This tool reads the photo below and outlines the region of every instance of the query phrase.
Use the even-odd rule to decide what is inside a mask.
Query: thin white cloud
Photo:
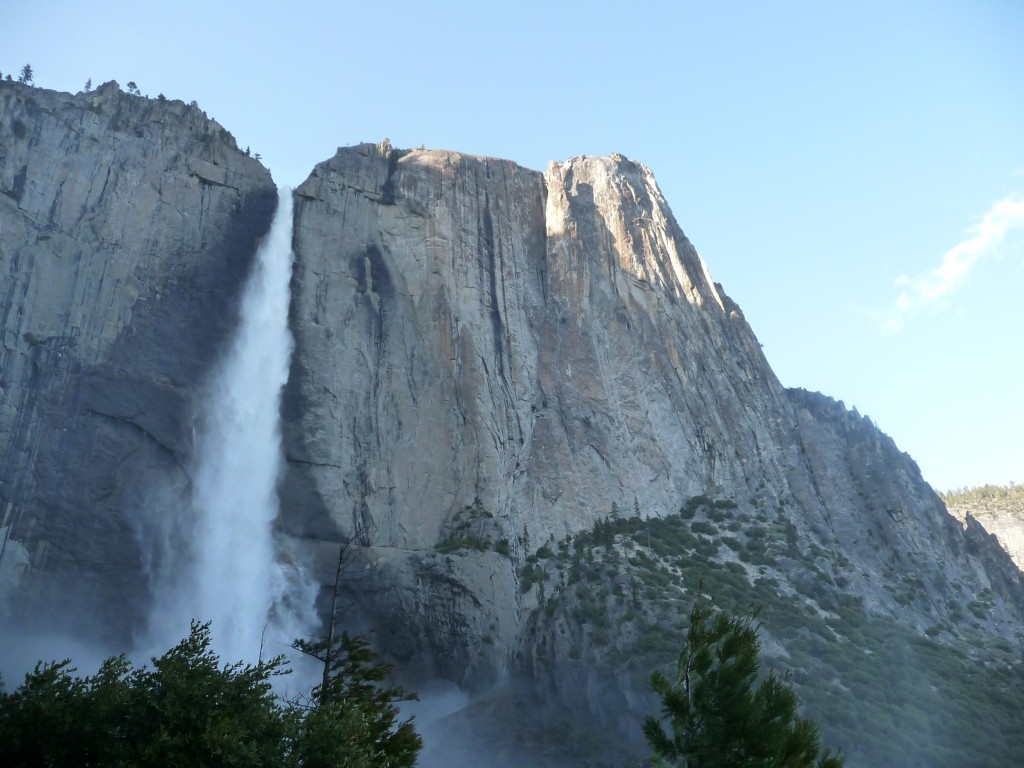
[[[994,253],[1009,231],[1018,227],[1024,227],[1024,198],[1012,195],[996,203],[982,218],[981,222],[969,231],[969,236],[945,253],[939,266],[924,273],[912,277],[902,276],[896,280],[896,285],[903,287],[893,306],[887,311],[875,314],[875,319],[883,329],[894,332],[902,329],[907,319],[925,307],[935,304],[962,285],[978,262]]]

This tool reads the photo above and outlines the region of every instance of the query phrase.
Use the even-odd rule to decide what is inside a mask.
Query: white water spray
[[[288,326],[292,261],[292,190],[282,187],[272,228],[261,244],[241,301],[239,327],[226,357],[214,372],[196,429],[196,448],[190,497],[185,505],[188,515],[176,518],[176,529],[164,539],[147,644],[162,651],[187,634],[190,620],[210,621],[214,648],[225,662],[278,655],[295,637],[308,636],[315,625],[314,587],[295,564],[287,562],[272,529],[279,510],[277,488],[283,461],[280,421],[281,390],[286,383],[293,342]]]

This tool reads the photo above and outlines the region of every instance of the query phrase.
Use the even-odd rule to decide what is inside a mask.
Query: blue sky
[[[389,137],[395,146],[444,148],[509,158],[537,170],[571,155],[621,153],[650,165],[680,223],[726,291],[742,306],[783,384],[822,391],[867,414],[915,459],[936,489],[1024,480],[1024,57],[1024,2],[999,2],[598,2],[300,2],[291,5],[183,0],[170,4],[40,1],[6,5],[0,28],[0,69],[5,74],[31,62],[38,86],[73,91],[108,80],[135,81],[145,95],[193,100],[266,160],[279,183],[297,184],[338,146]]]

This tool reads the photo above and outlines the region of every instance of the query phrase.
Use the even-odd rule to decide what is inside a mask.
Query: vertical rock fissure
[[[490,207],[490,198],[485,191],[480,236],[488,273],[490,302],[489,313],[493,336],[494,354],[501,378],[505,379],[504,330],[499,304],[499,298],[497,272],[500,267],[495,249],[494,227]]]

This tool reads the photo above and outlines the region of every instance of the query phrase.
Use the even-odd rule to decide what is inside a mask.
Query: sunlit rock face
[[[746,445],[752,434],[767,442],[776,430],[764,417],[765,403],[780,409],[785,397],[739,311],[711,282],[703,263],[677,227],[647,168],[620,158],[574,159],[542,175],[507,162],[443,152],[402,152],[363,144],[340,152],[297,190],[294,321],[299,349],[291,392],[293,492],[309,492],[333,526],[365,522],[375,545],[432,548],[453,513],[480,496],[502,536],[516,543],[525,525],[534,547],[607,514],[611,504],[660,514],[677,508],[680,495],[744,481],[747,456],[725,448],[730,433]]]
[[[820,395],[782,388],[739,309],[723,292],[679,228],[647,167],[621,157],[575,158],[538,173],[508,162],[439,151],[397,151],[386,143],[341,149],[297,189],[292,319],[297,345],[285,407],[286,449],[290,466],[284,490],[285,524],[291,534],[320,543],[324,581],[333,580],[332,543],[356,535],[361,559],[346,587],[389,651],[408,665],[475,686],[490,684],[514,667],[523,625],[539,599],[519,588],[523,559],[546,543],[586,528],[613,511],[664,516],[698,493],[732,498],[744,514],[783,508],[799,534],[846,558],[849,589],[863,596],[870,610],[922,627],[944,614],[944,600],[923,611],[900,606],[872,573],[914,574],[926,588],[950,600],[991,582],[1005,598],[991,613],[992,626],[1009,626],[1020,618],[1019,586],[1002,561],[982,565],[965,551],[964,538],[912,461],[867,420]]]
[[[1024,571],[1024,509],[1020,508],[1021,502],[1017,500],[1016,505],[983,500],[970,503],[958,500],[949,503],[948,507],[951,514],[961,521],[967,531],[973,531],[979,536],[993,535],[998,543],[1007,553],[1020,570]]]
[[[150,100],[121,92],[114,83],[76,96],[5,82],[0,87],[0,519],[25,549],[32,564],[3,602],[21,605],[23,620],[40,615],[49,629],[85,614],[122,639],[139,611],[146,585],[135,535],[138,516],[152,513],[156,481],[185,482],[180,466],[191,449],[190,404],[200,379],[235,320],[235,296],[276,204],[276,189],[266,169],[237,149],[233,137],[199,110],[178,101]]]
[[[1000,544],[1019,568],[1024,572],[1024,516],[1018,515],[1014,516],[996,512],[988,515],[980,513],[975,517],[986,531],[994,535]]]
[[[811,571],[876,616],[887,616],[918,633],[957,620],[953,611],[984,591],[986,607],[971,629],[1010,638],[1024,620],[1018,570],[976,524],[962,529],[922,479],[916,465],[867,419],[825,396],[781,387],[749,326],[682,233],[647,167],[618,156],[570,159],[541,173],[504,161],[438,151],[397,151],[385,143],[341,149],[296,190],[290,322],[297,343],[283,403],[287,471],[283,482],[281,532],[290,536],[296,563],[311,562],[322,584],[333,585],[339,544],[351,540],[341,597],[346,628],[378,627],[377,640],[404,671],[482,689],[524,670],[570,701],[581,684],[564,662],[572,648],[546,618],[542,589],[524,583],[524,562],[535,552],[612,514],[664,517],[698,494],[732,501],[742,527],[768,516],[788,523],[806,559],[779,556],[771,572],[783,593]],[[195,445],[195,402],[237,319],[236,298],[277,202],[270,174],[195,106],[123,94],[113,84],[76,97],[2,82],[0,102],[0,609],[76,625],[78,607],[122,642],[145,610],[146,570],[138,540],[141,517],[176,514],[156,492],[186,487]],[[620,699],[587,703],[608,713]]]

